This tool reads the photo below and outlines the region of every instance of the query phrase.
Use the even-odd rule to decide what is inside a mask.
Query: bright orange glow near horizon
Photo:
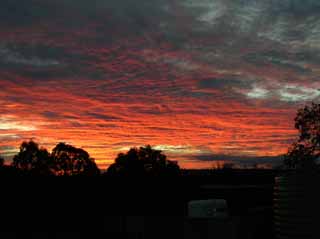
[[[318,101],[320,96],[319,62],[320,42],[311,35],[293,40],[285,35],[293,30],[302,32],[289,24],[292,19],[286,15],[277,20],[266,5],[260,4],[251,7],[229,4],[217,0],[214,6],[204,0],[201,4],[191,0],[155,1],[141,1],[139,8],[111,1],[108,5],[98,0],[95,7],[82,1],[77,8],[71,2],[45,0],[41,6],[43,15],[31,6],[16,6],[23,12],[31,13],[20,18],[0,13],[0,153],[9,160],[17,151],[21,141],[32,139],[50,150],[59,142],[65,142],[86,149],[101,168],[106,168],[120,152],[125,152],[131,147],[149,144],[164,151],[170,160],[178,160],[181,166],[187,168],[206,168],[215,166],[221,161],[243,164],[258,164],[262,167],[279,162],[279,156],[285,153],[297,134],[294,128],[294,119],[297,109],[311,101]],[[53,6],[64,11],[52,13]],[[310,24],[301,18],[299,24]],[[257,21],[262,13],[264,21]]]

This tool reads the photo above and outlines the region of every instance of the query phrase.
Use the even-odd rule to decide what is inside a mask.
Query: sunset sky
[[[181,167],[192,168],[212,167],[219,160],[231,161],[240,165],[256,164],[267,165],[281,162],[278,156],[286,152],[297,133],[293,127],[296,110],[310,101],[320,102],[320,5],[318,0],[295,1],[288,0],[128,0],[1,0],[0,10],[0,152],[8,161],[17,151],[20,143],[24,140],[33,139],[50,150],[59,142],[69,143],[88,151],[101,168],[107,168],[119,152],[123,152],[134,146],[149,144],[164,151],[172,160],[178,160]]]

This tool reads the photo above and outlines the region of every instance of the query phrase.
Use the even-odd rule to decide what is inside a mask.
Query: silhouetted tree
[[[52,173],[50,169],[52,164],[52,160],[47,150],[43,148],[39,148],[38,144],[31,140],[31,141],[27,142],[23,142],[20,147],[20,150],[18,154],[14,156],[12,166],[17,169],[24,171],[28,171],[34,174],[47,175],[51,175]]]
[[[52,151],[53,164],[56,175],[72,176],[75,175],[99,175],[100,173],[99,169],[94,161],[85,150],[63,143],[59,143]]]
[[[172,161],[166,159],[166,155],[162,154],[161,150],[154,150],[150,145],[146,145],[148,146],[137,148],[131,148],[126,154],[120,153],[115,160],[115,163],[110,166],[107,171],[107,175],[138,175],[136,176],[145,175],[178,175],[180,172],[180,168],[176,162]]]
[[[3,159],[0,155],[0,167],[3,167],[4,165],[4,157]]]
[[[320,104],[312,103],[310,106],[308,105],[303,108],[298,110],[295,120],[295,127],[299,132],[298,140],[290,147],[284,159],[284,164],[289,168],[314,168],[316,165],[316,161],[320,156]]]

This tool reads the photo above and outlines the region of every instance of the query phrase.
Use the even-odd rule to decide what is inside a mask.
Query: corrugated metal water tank
[[[320,238],[320,222],[319,208],[320,203],[319,199],[320,189],[320,181],[319,174],[315,173],[301,173],[293,172],[275,178],[274,193],[274,226],[275,238],[280,239],[299,239]]]

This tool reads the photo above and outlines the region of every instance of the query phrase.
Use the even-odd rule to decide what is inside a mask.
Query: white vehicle
[[[207,219],[227,219],[229,216],[228,212],[228,208],[226,200],[222,199],[210,199],[208,200],[200,200],[190,201],[188,205],[188,217],[191,219],[202,219],[200,218]]]

